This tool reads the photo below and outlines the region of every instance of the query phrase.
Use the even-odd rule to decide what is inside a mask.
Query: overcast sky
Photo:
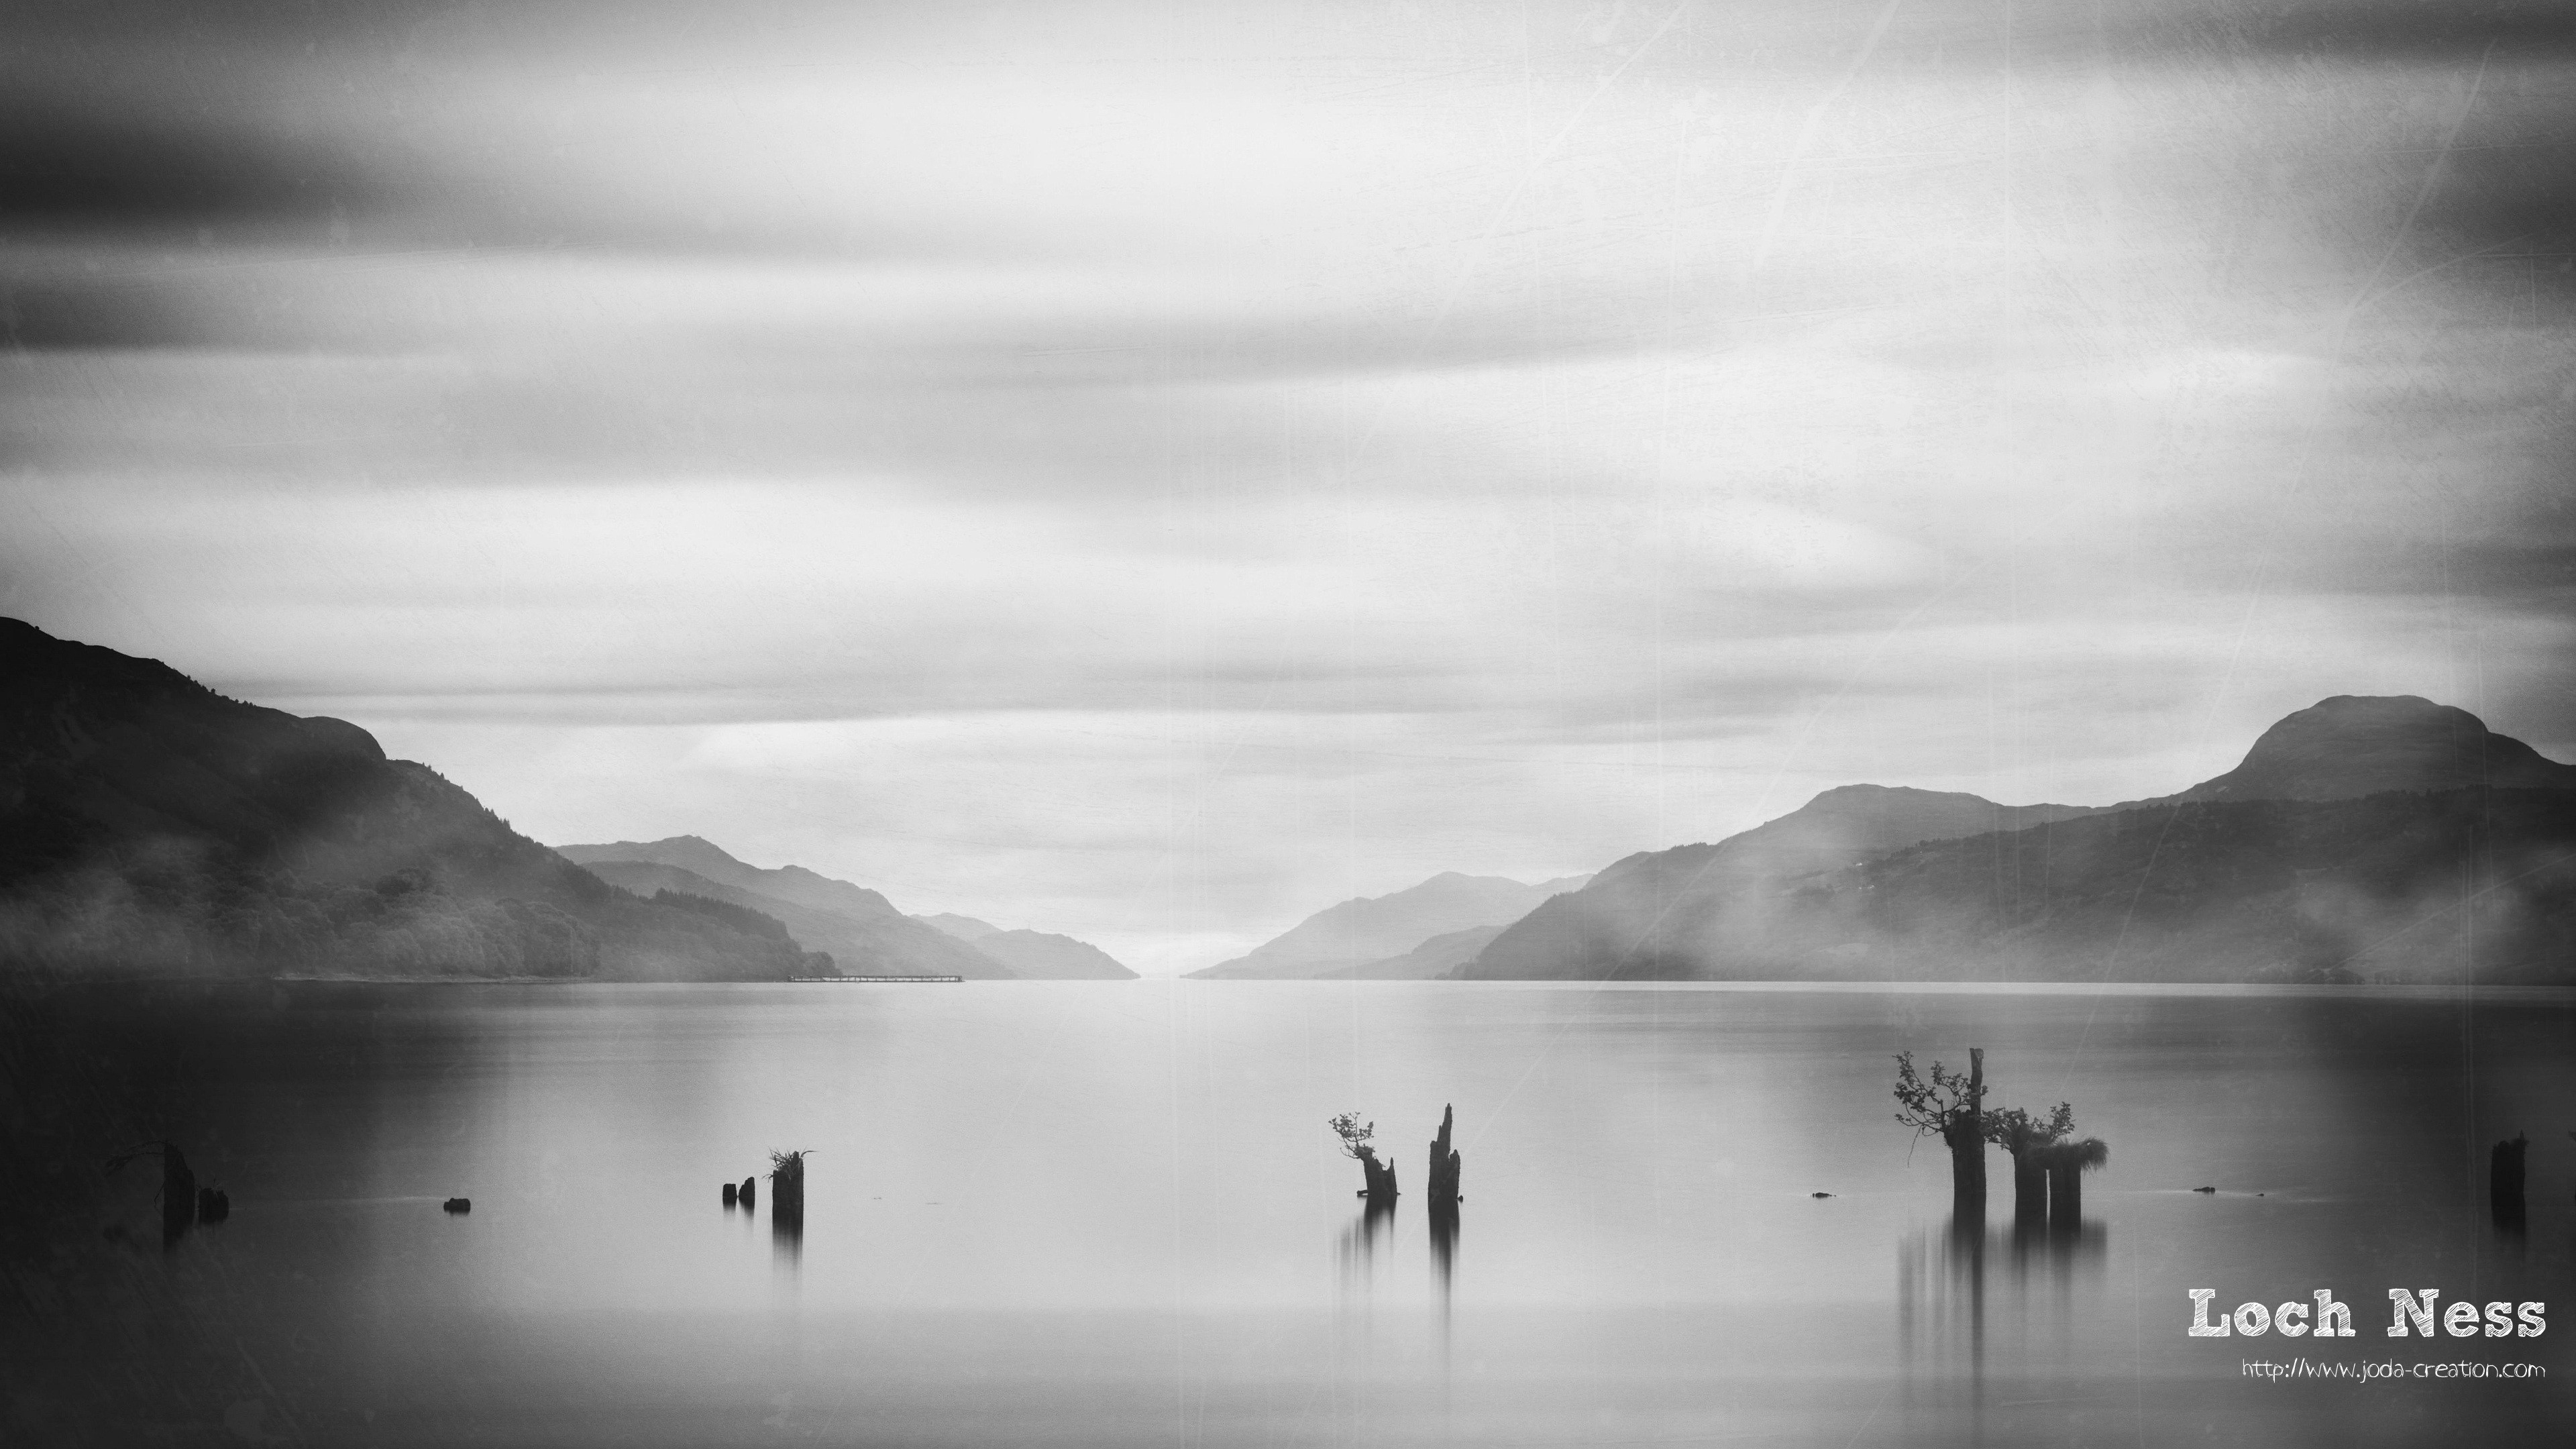
[[[760,865],[795,862],[883,889],[902,906],[1079,934],[1151,973],[1229,957],[1322,906],[1452,869],[1537,880],[1744,828],[1854,780],[2089,804],[2167,792],[2226,769],[2270,720],[2333,693],[2423,693],[2575,759],[2576,13],[2564,4],[1705,0],[1694,3],[381,4],[38,0],[0,65],[0,613],[175,665],[231,695],[356,721],[550,843],[699,834]]]

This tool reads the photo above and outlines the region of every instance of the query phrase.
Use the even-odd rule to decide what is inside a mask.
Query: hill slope
[[[1478,877],[1449,872],[1384,897],[1352,899],[1321,911],[1242,957],[1187,974],[1194,979],[1299,979],[1316,977],[1406,954],[1433,937],[1480,926],[1498,926],[1515,920],[1554,894],[1579,888],[1586,878],[1572,877],[1531,885],[1501,877]]]
[[[657,841],[564,845],[557,852],[619,883],[661,883],[672,870],[729,892],[721,897],[777,913],[814,934],[808,944],[824,943],[844,975],[955,975],[971,979],[1007,979],[1018,974],[999,959],[898,911],[881,893],[799,867],[764,868],[747,865],[701,837],[679,836]]]
[[[51,637],[19,620],[0,620],[0,965],[55,973],[598,976],[631,979],[778,979],[811,967],[794,941],[682,903],[651,903],[610,886],[526,837],[426,765],[389,759],[366,731],[336,719],[307,719],[221,697],[165,665]]]
[[[2576,774],[2457,710],[2412,698],[2343,697],[2298,712],[2265,732],[2235,771],[2170,797],[2102,809],[1996,806],[1976,798],[1863,787],[1827,792],[1802,810],[1725,841],[1629,857],[1515,924],[1454,975],[1473,978],[1666,977],[1933,979],[2319,979],[2336,973],[2451,980],[2473,967],[2490,979],[2556,979],[2576,972],[2562,941],[2570,887],[2564,866]],[[2430,949],[2407,962],[2383,961],[2380,939],[2429,940],[2435,918],[2484,923],[2474,959]],[[2467,907],[2442,902],[2462,879],[2479,879],[2486,894]],[[1850,801],[1904,795],[1900,808],[1854,814]],[[2482,776],[2514,787],[2456,788]]]

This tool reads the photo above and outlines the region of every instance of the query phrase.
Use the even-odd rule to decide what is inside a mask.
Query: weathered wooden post
[[[182,1152],[174,1144],[162,1143],[161,1150],[164,1172],[161,1207],[165,1239],[175,1238],[195,1221],[198,1204],[198,1190],[195,1177]]]
[[[2525,1155],[2528,1144],[2525,1136],[2518,1132],[2515,1139],[2494,1143],[2490,1156],[2490,1196],[2492,1217],[2499,1226],[2518,1227],[2525,1221]]]
[[[1462,1155],[1452,1148],[1453,1107],[1444,1104],[1443,1118],[1437,1135],[1430,1145],[1427,1189],[1435,1212],[1441,1204],[1453,1204],[1460,1199],[1459,1186]]]

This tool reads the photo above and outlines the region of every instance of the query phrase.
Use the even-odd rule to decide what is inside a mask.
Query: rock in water
[[[443,1211],[452,1214],[470,1213],[472,1205],[470,1199],[463,1197],[451,1197],[443,1203]]]
[[[756,1205],[756,1178],[748,1177],[740,1185],[737,1196],[741,1205],[747,1209]]]

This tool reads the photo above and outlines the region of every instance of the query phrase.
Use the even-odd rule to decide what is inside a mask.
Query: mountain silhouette
[[[2476,788],[2576,789],[2576,766],[2549,760],[2521,741],[2492,732],[2471,712],[2412,696],[2378,697],[2336,696],[2282,718],[2262,734],[2237,768],[2169,798],[2176,801],[2317,800],[2360,797],[2385,791],[2421,792]]]
[[[764,868],[749,865],[700,837],[683,835],[656,841],[563,845],[557,852],[611,881],[640,891],[649,887],[691,891],[691,886],[670,883],[683,877],[704,883],[697,891],[713,890],[719,898],[771,911],[796,929],[800,940],[830,952],[844,975],[955,975],[971,979],[1006,979],[1018,974],[999,959],[900,912],[878,892],[796,866]]]
[[[15,971],[136,975],[301,973],[645,979],[777,979],[820,967],[786,933],[684,902],[650,902],[611,886],[531,840],[425,764],[389,759],[369,733],[342,720],[300,717],[223,697],[159,662],[51,637],[24,621],[0,620],[0,963]]]
[[[1317,977],[1404,955],[1436,936],[1480,926],[1498,926],[1511,922],[1554,894],[1579,888],[1587,878],[1571,877],[1531,885],[1505,878],[1472,876],[1448,872],[1387,896],[1351,899],[1319,912],[1244,956],[1187,974],[1194,979],[1300,979]]]
[[[1631,856],[1515,923],[1453,974],[1463,978],[2358,980],[2561,980],[2575,976],[2576,772],[2486,728],[2473,714],[2418,699],[2341,697],[2293,714],[2266,731],[2236,770],[2172,796],[2109,807],[2004,807],[1969,796],[1857,786],[1826,792],[1801,810],[1725,841]]]
[[[1097,947],[1069,936],[1026,929],[1005,930],[972,917],[944,913],[913,918],[968,943],[1008,965],[1019,978],[1038,980],[1137,980],[1137,974]]]

